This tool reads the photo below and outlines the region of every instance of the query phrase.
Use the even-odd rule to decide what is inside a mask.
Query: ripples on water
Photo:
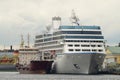
[[[17,72],[0,72],[0,80],[120,80],[120,75],[78,75],[64,74],[20,74]]]

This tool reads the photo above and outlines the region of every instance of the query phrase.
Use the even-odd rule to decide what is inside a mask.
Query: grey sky
[[[105,38],[109,44],[117,44],[120,40],[119,36],[120,34],[120,0],[0,0],[0,42],[0,48],[4,46],[11,46],[9,45],[19,46],[20,42],[20,35],[23,34],[25,39],[26,39],[28,33],[30,33],[31,37],[31,43],[35,43],[33,41],[35,34],[42,32],[43,29],[45,29],[45,26],[51,24],[51,18],[54,16],[58,16],[62,17],[62,24],[69,24],[69,18],[71,15],[71,10],[74,9],[76,13],[76,14],[80,19],[80,23],[83,25],[98,25],[102,27],[103,33],[105,37]]]

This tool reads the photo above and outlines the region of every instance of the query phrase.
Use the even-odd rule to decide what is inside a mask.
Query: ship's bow
[[[92,54],[90,55],[91,57],[90,61],[88,74],[96,74],[102,69],[102,65],[105,57],[105,54],[97,53]]]
[[[56,56],[58,57],[54,63],[54,64],[53,68],[54,72],[58,73],[62,73],[65,74],[63,73],[74,74],[94,74],[98,73],[98,72],[101,68],[102,64],[104,60],[105,54],[95,53],[76,53],[72,54],[68,54],[60,55]]]

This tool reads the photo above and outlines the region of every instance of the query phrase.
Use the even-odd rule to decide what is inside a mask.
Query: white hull
[[[54,73],[68,73],[73,74],[71,73],[76,74],[94,74],[98,73],[98,72],[102,65],[105,55],[106,54],[94,53],[75,53],[71,54],[66,54],[58,55],[54,63],[52,68],[53,68]]]

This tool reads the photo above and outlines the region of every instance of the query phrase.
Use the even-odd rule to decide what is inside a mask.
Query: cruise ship
[[[61,18],[59,17],[53,17],[52,20],[52,26],[46,27],[47,29],[46,33],[39,34],[35,36],[35,47],[39,49],[41,55],[42,60],[46,60],[48,58],[44,56],[51,56],[52,61],[54,58],[54,61],[51,68],[53,73],[68,74],[96,74],[100,71],[104,60],[105,54],[104,36],[102,35],[101,28],[100,26],[87,26],[81,25],[79,24],[79,20],[76,16],[74,12],[73,11],[71,19],[72,23],[71,25],[62,25],[61,22]]]

